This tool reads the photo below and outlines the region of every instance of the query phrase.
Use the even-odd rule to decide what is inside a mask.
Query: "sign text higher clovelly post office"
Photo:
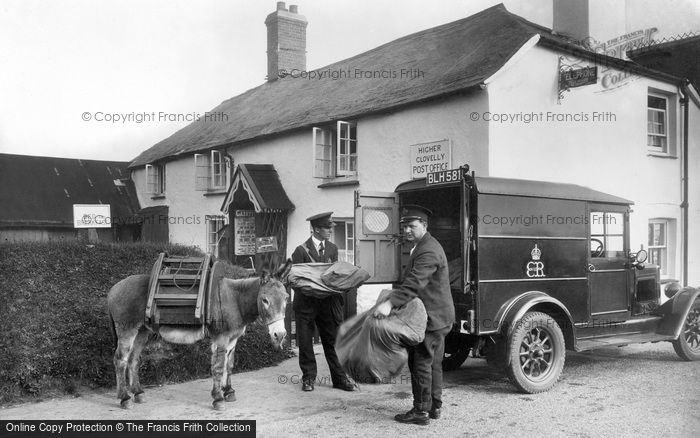
[[[446,139],[437,141],[410,145],[410,155],[411,177],[413,179],[426,177],[427,173],[442,171],[451,169],[451,145],[450,140]]]

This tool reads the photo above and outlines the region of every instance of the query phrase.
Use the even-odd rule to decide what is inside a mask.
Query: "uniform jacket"
[[[428,232],[418,241],[410,257],[403,275],[403,280],[399,287],[395,289],[390,298],[393,307],[399,307],[416,297],[422,300],[428,315],[428,322],[426,331],[434,331],[453,325],[455,315],[453,300],[450,289],[448,266],[446,256],[442,247],[436,239]]]
[[[316,262],[325,263],[334,263],[338,261],[338,249],[336,245],[329,241],[324,241],[324,257],[322,261],[311,237],[296,248],[291,257],[293,263],[312,263]]]

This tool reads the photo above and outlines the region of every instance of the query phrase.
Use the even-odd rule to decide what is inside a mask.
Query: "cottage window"
[[[219,243],[224,234],[223,232],[226,226],[226,216],[214,216],[206,215],[207,231],[207,253],[219,258]]]
[[[330,179],[338,177],[351,177],[357,175],[357,128],[354,122],[337,121],[335,127],[313,127],[313,177],[318,178]]]
[[[336,225],[334,228],[331,240],[338,246],[338,257],[339,261],[343,261],[354,264],[354,223],[352,219],[339,219],[333,218]]]
[[[668,99],[664,96],[648,94],[648,137],[647,145],[650,151],[660,153],[668,153]]]
[[[660,219],[653,219],[648,222],[648,238],[649,262],[659,266],[661,275],[666,277],[673,276],[675,268],[673,256],[674,248],[674,240],[673,238],[675,226],[675,220],[662,218]]]
[[[146,164],[147,182],[147,193],[154,195],[161,195],[165,193],[165,165],[157,164]]]
[[[230,182],[231,159],[222,150],[213,150],[208,154],[194,154],[195,174],[195,189],[198,191],[223,191],[227,189]]]

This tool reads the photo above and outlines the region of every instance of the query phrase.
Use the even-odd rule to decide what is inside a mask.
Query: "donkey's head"
[[[260,276],[260,290],[257,303],[259,316],[263,323],[267,324],[272,343],[277,349],[281,348],[286,336],[286,331],[284,321],[287,302],[289,296],[283,283],[286,279],[292,264],[291,260],[286,260],[288,261],[272,274],[265,272]]]

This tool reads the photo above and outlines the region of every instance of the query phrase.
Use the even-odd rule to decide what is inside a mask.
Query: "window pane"
[[[356,156],[353,156],[349,157],[350,162],[350,166],[349,170],[353,171],[353,172],[357,171],[357,158]]]
[[[351,125],[350,130],[350,138],[356,140],[357,138],[357,130],[356,125]]]
[[[620,213],[606,213],[605,218],[606,230],[607,234],[613,234],[622,235],[624,232],[624,226],[623,215]]]
[[[608,236],[606,240],[607,240],[606,245],[606,249],[605,247],[607,257],[624,257],[624,251],[623,236]]]
[[[340,126],[341,131],[340,133],[340,137],[342,138],[346,138],[348,137],[347,126],[345,123],[341,123]]]
[[[648,95],[648,107],[651,108],[662,109],[666,110],[666,99],[650,95],[649,97]]]
[[[649,226],[649,246],[666,246],[666,239],[665,224],[661,223],[650,223]]]
[[[347,154],[347,140],[345,140],[341,139],[339,147],[339,152],[342,156],[343,155]]]
[[[603,225],[604,221],[604,217],[602,212],[591,212],[590,217],[590,229],[591,235],[601,235],[604,233],[604,229]]]
[[[356,154],[357,152],[357,148],[356,143],[358,142],[354,141],[350,141],[350,154]]]

